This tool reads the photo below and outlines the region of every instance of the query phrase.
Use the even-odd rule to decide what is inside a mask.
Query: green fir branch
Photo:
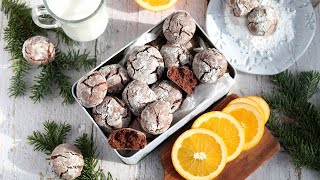
[[[53,80],[55,76],[55,71],[54,66],[53,64],[49,64],[43,66],[42,70],[39,75],[35,77],[35,84],[31,87],[31,91],[32,95],[30,97],[35,103],[38,102],[40,102],[46,96],[52,93],[52,88],[53,84],[52,80]]]
[[[46,31],[35,25],[32,20],[30,8],[28,8],[25,4],[20,2],[17,0],[3,0],[1,5],[1,9],[5,14],[9,18],[8,25],[4,30],[4,39],[6,42],[5,50],[10,52],[11,56],[13,75],[9,89],[9,95],[13,97],[23,96],[25,94],[27,87],[25,80],[25,77],[28,73],[30,66],[27,61],[23,57],[22,52],[22,48],[24,41],[31,37],[35,35],[47,35]]]
[[[274,113],[272,113],[267,125],[279,139],[280,142],[285,149],[292,157],[292,162],[298,167],[308,167],[315,170],[320,171],[320,139],[317,137],[320,137],[320,112],[309,101],[312,96],[316,93],[319,88],[320,77],[320,73],[315,71],[306,72],[302,72],[297,75],[293,75],[291,72],[287,71],[271,77],[271,80],[276,86],[275,92],[266,97],[267,100]]]
[[[47,154],[49,156],[54,149],[54,148],[60,144],[65,143],[67,136],[71,130],[71,125],[70,125],[66,123],[60,123],[58,124],[53,121],[52,121],[47,120],[44,124],[44,131],[43,133],[39,131],[34,131],[33,134],[27,137],[27,140],[30,145],[34,145],[34,150],[37,151],[41,151]]]
[[[85,51],[82,53],[81,54],[80,50],[74,51],[76,50],[68,50],[68,52],[66,53],[61,53],[61,55],[57,60],[64,71],[65,70],[71,70],[73,69],[79,71],[83,68],[86,71],[90,69],[95,66],[96,62],[96,60],[95,58],[91,58],[89,57],[89,53]]]
[[[13,97],[23,96],[27,90],[27,85],[25,78],[28,74],[28,70],[30,70],[30,64],[23,58],[22,49],[23,43],[29,38],[38,35],[47,36],[47,32],[50,31],[55,32],[58,40],[70,45],[77,45],[78,43],[69,38],[63,31],[61,28],[48,30],[43,29],[34,24],[31,15],[31,9],[24,3],[22,3],[17,0],[2,0],[1,9],[9,19],[8,25],[4,30],[4,39],[6,42],[5,50],[10,52],[11,56],[13,75],[11,79],[11,83],[9,89],[9,95]],[[65,71],[75,70],[79,71],[83,68],[87,71],[95,65],[96,61],[95,59],[89,57],[89,53],[85,52],[81,53],[80,51],[70,50],[66,53],[61,53],[56,46],[56,56],[54,61],[47,65],[40,66],[41,70],[40,74],[35,77],[34,83],[31,87],[31,91],[32,95],[29,97],[35,102],[39,102],[45,98],[48,95],[54,92],[55,85],[58,85],[59,93],[64,99],[63,103],[68,104],[74,102],[72,95],[70,77],[65,74]],[[51,17],[42,16],[43,19]]]
[[[101,167],[96,168],[97,165],[99,161],[98,162],[96,151],[96,147],[94,147],[93,137],[91,135],[90,139],[87,134],[84,134],[77,139],[76,138],[75,144],[81,151],[83,155],[85,163],[85,165],[81,174],[77,179],[86,180],[102,180],[106,179],[104,176],[102,169],[99,168]]]

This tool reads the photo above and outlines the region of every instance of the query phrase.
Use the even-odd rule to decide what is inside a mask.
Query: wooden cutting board
[[[220,175],[215,179],[220,180],[240,180],[245,179],[259,167],[274,155],[280,150],[280,145],[275,138],[267,128],[265,128],[264,134],[260,142],[253,148],[247,151],[241,153],[239,157],[232,161],[228,163]],[[170,138],[168,143],[166,147],[162,151],[161,156],[161,160],[165,175],[164,180],[183,180],[184,178],[179,175],[174,168],[171,159],[171,152],[173,144],[180,134],[187,130],[191,128],[193,121],[190,121],[185,127],[181,129],[177,132]],[[220,101],[213,107],[211,111],[221,111],[229,102],[238,97],[237,95],[231,94]]]

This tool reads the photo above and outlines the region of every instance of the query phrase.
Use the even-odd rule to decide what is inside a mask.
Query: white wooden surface
[[[38,104],[34,104],[28,97],[30,93],[25,97],[14,99],[8,97],[7,92],[12,74],[9,60],[9,54],[3,50],[5,43],[3,40],[3,29],[7,23],[7,19],[1,11],[0,16],[0,27],[1,31],[0,38],[0,126],[0,180],[6,180],[17,179],[22,180],[45,179],[53,177],[50,167],[45,155],[40,152],[34,152],[31,146],[26,143],[26,136],[30,135],[34,130],[42,129],[42,123],[48,119],[54,120],[58,122],[65,121],[73,125],[72,134],[68,141],[71,142],[81,133],[85,132],[90,133],[94,133],[97,145],[100,152],[100,165],[106,173],[109,171],[120,180],[135,179],[149,180],[150,179],[163,179],[163,172],[159,157],[161,150],[165,143],[156,149],[139,163],[135,165],[126,165],[121,162],[92,126],[91,122],[87,118],[78,105],[64,106],[61,105],[62,99],[57,94],[50,97]],[[183,9],[189,11],[198,23],[203,26],[204,24],[207,0],[180,0],[174,9],[160,13],[155,13],[144,10],[138,7],[133,0],[107,0],[107,5],[109,9],[110,18],[110,22],[105,32],[98,40],[87,43],[83,43],[78,47],[73,48],[86,49],[101,62],[142,33],[164,18],[175,9]],[[248,179],[271,180],[294,179],[320,179],[320,173],[305,169],[300,170],[295,168],[290,162],[290,156],[286,153],[280,152],[264,165],[251,175]],[[270,92],[272,86],[269,82],[267,76],[258,76],[239,73],[236,84],[232,91],[240,95],[260,95]],[[320,64],[318,59],[320,56],[320,31],[318,27],[314,40],[311,45],[303,56],[290,69],[294,71],[315,70],[320,70]],[[31,86],[33,76],[37,74],[38,70],[32,68],[30,76],[27,80]],[[320,24],[320,7],[316,8],[317,24]],[[83,73],[72,73],[73,80],[78,79]],[[31,0],[31,5],[39,4],[39,1]],[[319,92],[314,99],[319,99]],[[319,101],[317,101],[318,108],[320,106]]]

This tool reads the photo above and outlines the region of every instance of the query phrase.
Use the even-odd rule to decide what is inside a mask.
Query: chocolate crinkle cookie
[[[103,100],[106,95],[108,88],[107,82],[106,80],[100,73],[96,72],[90,72],[79,80],[77,84],[76,94],[78,99],[83,106],[87,108],[91,108],[96,106],[100,104]]]
[[[130,78],[127,71],[124,67],[119,64],[111,64],[113,65],[109,65],[102,67],[99,71],[99,73],[106,78],[108,86],[108,93],[116,94],[117,93],[121,93],[126,85],[130,82]]]
[[[163,26],[163,32],[165,36],[169,43],[174,44],[184,44],[188,42],[193,36],[196,30],[196,25],[194,20],[189,13],[185,12],[175,12],[170,16],[165,19]]]
[[[173,114],[172,116],[170,104],[171,103],[164,101],[159,100],[149,104],[142,112],[140,118],[141,116],[141,125],[144,130],[149,133],[155,135],[161,134],[167,130],[170,126],[173,119]]]
[[[193,71],[196,77],[203,83],[213,83],[222,76],[226,72],[228,65],[228,63],[225,57],[222,53],[215,49],[208,49],[201,52],[197,53],[193,61],[193,66],[192,64]]]
[[[267,36],[273,34],[276,29],[278,21],[278,17],[276,12],[271,7],[265,6],[261,6],[254,8],[249,14],[247,18],[247,25],[249,30],[253,35],[258,36]]]
[[[142,149],[146,146],[147,142],[145,134],[139,131],[129,128],[124,128],[113,131],[108,138],[108,142],[111,146],[113,148],[119,150],[137,150]]]
[[[146,136],[146,138],[154,138],[155,136],[143,130],[143,128],[141,126],[141,119],[140,117],[136,117],[138,118],[134,119],[132,123],[130,124],[129,128],[131,128],[141,132],[145,134]]]
[[[163,59],[159,51],[154,47],[147,45],[143,46],[141,46],[133,48],[133,49],[130,53],[127,60],[127,68],[129,76],[133,79],[138,80],[144,82],[148,84],[152,84],[156,82],[161,76],[164,70],[164,64]]]
[[[56,174],[60,178],[68,180],[74,179],[81,175],[81,172],[83,168],[84,164],[84,160],[81,151],[75,146],[71,144],[59,144],[53,151],[50,158],[52,163],[53,169]]]
[[[179,67],[180,66],[187,65],[191,65],[192,60],[192,56],[188,50],[183,46],[176,44],[171,44],[173,45],[168,44],[163,46],[162,47],[160,52],[163,57],[164,61],[165,67],[169,68],[173,66]]]
[[[129,126],[131,118],[131,114],[129,109],[126,106],[124,102],[116,97],[110,96],[106,96],[101,104],[93,108],[92,112],[94,120],[98,125],[105,133],[110,132],[111,132],[115,129],[124,128]]]
[[[147,104],[156,100],[156,96],[154,92],[151,90],[147,84],[137,80],[134,80],[128,84],[124,90],[122,94],[122,98],[131,111],[134,115],[139,116],[142,111],[147,105]]]
[[[253,9],[258,6],[258,0],[228,0],[230,8],[231,8],[231,12],[234,16],[238,17],[246,15]]]
[[[157,100],[162,100],[170,103],[171,108],[171,112],[174,113],[180,106],[183,100],[183,96],[182,92],[178,86],[172,82],[167,80],[162,80],[164,81],[161,81],[152,86],[152,90],[154,91],[157,96]]]
[[[55,57],[55,48],[53,43],[51,43],[49,39],[45,37],[41,36],[35,36],[28,39],[24,42],[22,50],[23,56],[30,64],[40,65],[44,65],[49,63],[53,61]]]

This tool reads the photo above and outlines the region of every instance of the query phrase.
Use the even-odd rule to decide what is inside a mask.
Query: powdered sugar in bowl
[[[216,1],[210,1],[207,12],[206,27],[209,37],[215,44],[216,48],[223,52],[231,64],[237,69],[241,71],[253,74],[270,75],[279,73],[290,67],[304,53],[311,42],[315,32],[316,24],[314,11],[312,5],[309,1],[285,0],[258,0],[259,5],[268,6],[276,11],[278,18],[277,28],[270,36],[255,36],[251,34],[247,27],[246,16],[236,17],[230,12],[231,10],[227,3],[228,0],[218,0]]]

